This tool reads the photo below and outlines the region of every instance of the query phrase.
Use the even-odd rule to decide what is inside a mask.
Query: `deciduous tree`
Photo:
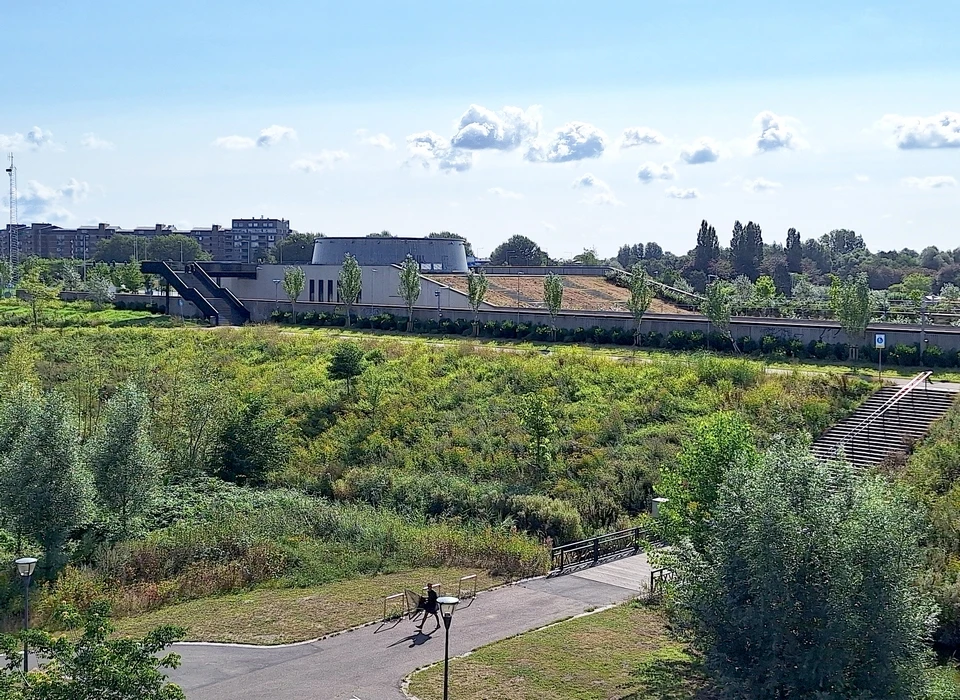
[[[346,383],[348,394],[353,395],[353,380],[364,373],[364,354],[362,349],[358,344],[350,342],[341,342],[335,346],[327,369],[329,378],[335,381],[343,379]]]
[[[281,468],[285,463],[287,452],[283,437],[285,421],[282,414],[270,406],[263,396],[251,394],[243,398],[235,408],[226,417],[220,440],[220,449],[215,457],[215,474],[222,479],[244,485],[258,486],[264,484],[269,473]]]
[[[470,271],[467,276],[468,296],[469,302],[474,315],[474,328],[475,336],[479,334],[479,323],[478,319],[479,309],[483,303],[488,290],[488,282],[485,273],[482,269],[478,271]]]
[[[873,312],[873,305],[871,300],[869,287],[865,275],[860,275],[852,279],[844,281],[837,277],[833,278],[830,289],[830,306],[842,328],[849,340],[856,342],[862,341]]]
[[[720,246],[718,237],[715,228],[709,225],[707,221],[703,219],[698,233],[696,246],[694,252],[694,261],[693,265],[695,269],[705,273],[710,272],[711,264],[720,258]]]
[[[286,266],[284,270],[282,281],[282,286],[291,304],[293,322],[295,323],[297,318],[296,311],[296,301],[303,292],[305,285],[305,273],[302,267],[296,266]]]
[[[346,307],[346,320],[345,327],[349,328],[351,324],[351,312],[352,306],[359,298],[362,287],[362,271],[355,257],[348,253],[346,253],[338,277],[338,283],[341,299]]]
[[[714,328],[719,331],[728,334],[736,351],[737,347],[730,328],[730,323],[734,306],[735,289],[730,283],[720,280],[716,280],[706,286],[705,296],[701,304],[701,312],[707,317]]]
[[[551,318],[553,339],[556,340],[556,319],[562,307],[564,286],[562,277],[551,272],[544,278],[543,287],[544,300]]]
[[[415,259],[408,254],[401,265],[399,276],[399,294],[406,304],[407,310],[407,332],[413,331],[413,308],[420,296],[421,292],[421,282],[419,265]]]
[[[159,261],[192,262],[207,259],[209,256],[203,252],[199,242],[192,237],[181,234],[169,234],[156,237],[149,241],[147,248],[147,255],[149,259]],[[129,256],[124,260],[129,260],[131,256]]]
[[[632,270],[629,283],[630,296],[626,305],[633,315],[635,324],[634,337],[634,345],[640,345],[642,320],[655,296],[655,290],[652,282],[640,265],[636,264]]]
[[[521,235],[515,235],[495,248],[491,254],[490,259],[491,265],[540,266],[549,264],[549,257],[533,240]]]
[[[731,464],[723,481],[702,544],[679,543],[669,564],[677,576],[673,586],[673,619],[703,655],[706,670],[723,697],[756,699],[813,698],[836,700],[855,698],[927,698],[923,674],[936,609],[915,589],[920,566],[919,515],[879,477],[852,478],[842,469],[837,473],[811,456],[805,448],[777,445],[753,465]]]
[[[121,533],[126,536],[130,519],[139,515],[152,499],[159,484],[161,458],[149,435],[151,412],[147,396],[133,384],[126,383],[121,385],[113,396],[106,402],[100,424],[85,446],[86,455],[100,503],[118,519]]]
[[[48,285],[41,280],[39,268],[33,268],[24,274],[19,284],[20,290],[27,295],[31,308],[34,329],[39,327],[45,308],[52,302],[58,298],[61,289],[60,285]]]

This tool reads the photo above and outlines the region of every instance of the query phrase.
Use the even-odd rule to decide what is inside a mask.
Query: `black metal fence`
[[[645,543],[650,542],[651,532],[645,528],[637,527],[597,536],[592,538],[555,547],[551,551],[551,571],[561,571],[566,567],[587,564],[595,564],[608,557],[638,553]]]

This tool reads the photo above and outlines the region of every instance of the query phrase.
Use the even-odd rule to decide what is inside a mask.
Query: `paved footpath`
[[[171,674],[171,680],[181,685],[190,700],[397,700],[403,698],[399,682],[416,668],[443,659],[444,637],[442,627],[431,632],[434,622],[428,619],[421,635],[413,622],[405,619],[395,625],[369,626],[319,641],[278,647],[257,647],[233,645],[179,644],[174,649],[183,657],[183,665]],[[489,643],[575,615],[592,608],[621,602],[638,595],[641,583],[649,580],[649,565],[642,554],[557,577],[533,580],[478,594],[476,598],[456,610],[450,632],[451,657]]]

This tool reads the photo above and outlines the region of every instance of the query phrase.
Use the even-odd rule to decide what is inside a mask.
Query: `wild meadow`
[[[681,442],[704,417],[726,410],[742,417],[760,446],[781,435],[816,434],[857,405],[871,385],[839,375],[766,374],[759,363],[697,354],[654,362],[626,362],[572,347],[548,353],[489,350],[467,342],[442,348],[388,339],[345,341],[263,327],[236,329],[96,328],[0,329],[0,382],[7,400],[3,410],[14,419],[35,401],[64,415],[52,429],[68,443],[77,486],[61,538],[36,539],[5,512],[0,555],[11,558],[17,549],[44,554],[37,616],[50,621],[58,604],[110,597],[118,614],[133,614],[173,603],[259,586],[300,587],[418,567],[476,567],[508,578],[543,572],[549,545],[643,522],[662,466],[673,461]],[[103,448],[113,425],[135,412],[143,418],[136,439],[143,462],[142,496],[118,511],[115,483],[101,473],[114,450]],[[8,429],[4,470],[10,475],[17,431]],[[4,598],[8,611],[17,611],[16,582],[9,581]],[[0,489],[17,490],[17,479],[0,479]]]

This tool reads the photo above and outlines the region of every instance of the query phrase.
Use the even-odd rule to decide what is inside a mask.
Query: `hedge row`
[[[757,341],[745,336],[737,340],[738,350],[747,355],[780,358],[848,360],[848,344],[818,341],[802,342],[797,339],[768,335]],[[666,335],[657,332],[643,333],[640,338],[642,347],[681,351],[711,350],[731,353],[735,350],[729,336],[698,331],[675,330]],[[595,326],[588,328],[557,328],[556,341],[631,346],[634,342],[633,331],[618,328],[607,329]],[[481,337],[514,339],[548,342],[554,338],[550,326],[519,324],[508,320],[497,322],[489,321],[480,324],[479,333]],[[463,319],[414,320],[415,333],[474,336],[473,322]],[[388,314],[353,318],[352,326],[359,329],[406,330],[407,318]],[[884,364],[903,366],[920,365],[920,346],[916,344],[898,344],[887,349],[883,356]],[[960,350],[947,350],[928,344],[924,353],[923,365],[933,367],[960,367]],[[303,325],[344,327],[346,317],[336,314],[308,312],[298,315],[297,322]],[[869,346],[860,346],[859,357],[863,361],[878,362],[877,350]],[[277,310],[270,317],[275,323],[292,323],[291,312]]]

